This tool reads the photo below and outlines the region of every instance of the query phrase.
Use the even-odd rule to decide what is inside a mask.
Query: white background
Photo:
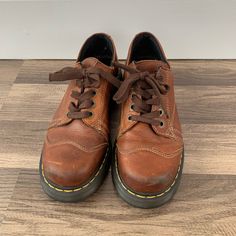
[[[125,59],[127,54],[127,49],[131,40],[135,34],[141,31],[150,31],[158,37],[162,44],[166,53],[169,58],[198,59],[204,58],[223,59],[236,59],[236,0],[114,0],[78,0],[75,1],[0,1],[0,59],[64,59],[76,58],[79,49],[86,38],[93,33],[98,32],[106,32],[113,37],[117,46],[119,58]]]

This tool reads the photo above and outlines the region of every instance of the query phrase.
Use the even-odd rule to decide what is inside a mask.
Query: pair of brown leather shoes
[[[92,35],[84,44],[79,54],[75,67],[68,67],[49,75],[50,81],[71,81],[48,129],[44,144],[40,165],[41,184],[45,192],[51,197],[59,201],[70,202],[80,201],[95,192],[102,183],[112,162],[112,174],[114,185],[121,197],[130,204],[137,207],[148,208],[160,206],[172,198],[178,187],[183,167],[183,142],[180,124],[177,112],[174,95],[174,79],[169,65],[159,42],[152,34],[146,32],[136,35],[131,44],[125,66],[117,62],[117,56],[114,44],[110,36],[102,33]],[[112,96],[112,88],[118,88],[113,98],[117,103],[121,104],[120,124],[116,141],[112,150],[109,134],[109,103]],[[124,71],[123,76],[120,71]]]

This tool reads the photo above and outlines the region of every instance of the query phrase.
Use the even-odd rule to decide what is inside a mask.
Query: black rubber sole
[[[170,187],[163,192],[151,195],[146,195],[139,193],[137,193],[130,189],[123,183],[118,171],[117,162],[115,151],[113,152],[112,169],[112,177],[114,185],[120,197],[129,204],[135,207],[148,209],[146,208],[155,208],[160,206],[166,203],[172,199],[177,190],[180,183],[182,172],[184,160],[184,151],[183,151],[180,165],[176,176],[174,181],[173,182]]]
[[[111,159],[111,145],[109,145],[106,154],[102,163],[100,167],[96,173],[87,183],[82,186],[75,187],[71,188],[59,187],[52,183],[48,180],[46,178],[43,171],[42,160],[42,155],[41,157],[39,166],[40,180],[42,187],[44,191],[47,195],[55,200],[63,202],[77,202],[81,201],[85,199],[97,191],[97,190],[103,182],[109,170]]]

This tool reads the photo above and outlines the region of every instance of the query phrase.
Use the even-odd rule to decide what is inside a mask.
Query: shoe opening
[[[130,62],[134,61],[147,60],[160,60],[164,62],[166,62],[166,61],[165,57],[157,40],[151,33],[145,32],[137,35],[134,39],[131,47],[131,51]]]
[[[96,58],[103,63],[109,66],[111,66],[113,58],[114,52],[113,44],[109,36],[105,35],[107,34],[96,34],[87,39],[82,48],[80,52],[80,54],[77,61],[81,61],[89,57],[93,57]]]

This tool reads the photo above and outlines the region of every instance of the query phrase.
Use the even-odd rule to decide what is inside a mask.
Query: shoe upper
[[[42,154],[42,164],[44,175],[49,181],[56,185],[66,187],[74,187],[83,185],[90,180],[99,168],[105,157],[109,142],[109,102],[111,95],[112,82],[114,82],[117,71],[111,64],[117,59],[114,44],[110,36],[103,34],[95,34],[86,40],[79,54],[76,64],[74,68],[65,68],[60,71],[50,75],[50,80],[70,80],[69,84],[60,104],[55,113],[47,131]]]
[[[174,181],[178,174],[180,167],[183,149],[183,142],[181,128],[174,96],[174,78],[170,66],[158,41],[152,34],[144,32],[137,35],[131,43],[126,64],[124,76],[124,81],[125,85],[118,90],[114,97],[121,104],[121,115],[116,147],[116,155],[118,166],[118,172],[124,184],[132,191],[140,193],[149,194],[162,192],[169,188]]]

